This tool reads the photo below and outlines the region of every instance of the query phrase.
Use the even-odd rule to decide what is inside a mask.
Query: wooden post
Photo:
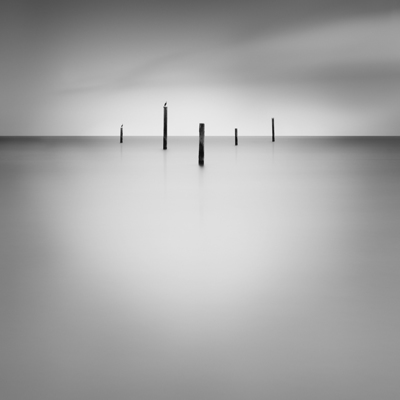
[[[120,143],[123,143],[123,125],[121,125],[120,132]]]
[[[204,123],[200,123],[199,128],[199,165],[202,166],[204,165],[204,141],[205,131],[205,127]]]
[[[276,141],[275,140],[275,133],[274,122],[274,118],[272,118],[272,142]]]
[[[235,146],[239,145],[238,144],[238,130],[239,129],[235,128]]]
[[[167,128],[168,112],[167,101],[164,105],[164,120],[163,137],[163,149],[166,150],[167,148]]]

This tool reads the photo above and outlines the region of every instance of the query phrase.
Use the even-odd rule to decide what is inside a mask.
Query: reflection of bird
[[[122,129],[123,125],[123,123],[121,126]]]
[[[165,102],[164,107],[167,107],[167,102]]]

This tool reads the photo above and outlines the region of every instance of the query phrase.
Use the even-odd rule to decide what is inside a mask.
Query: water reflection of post
[[[123,143],[123,125],[122,123],[120,130],[120,143]]]
[[[167,148],[167,126],[168,112],[167,101],[164,105],[164,120],[163,137],[163,149],[166,150]]]
[[[163,169],[164,187],[164,196],[165,206],[167,203],[166,204],[167,196],[167,154],[165,151],[163,154]]]
[[[239,129],[235,128],[235,146],[239,145],[238,144],[238,130]]]
[[[199,165],[202,166],[204,165],[204,134],[205,128],[204,123],[200,123],[199,128]]]
[[[198,189],[199,193],[199,214],[200,222],[204,221],[203,220],[204,214],[204,199],[205,195],[204,180],[205,169],[201,168],[202,169],[198,169],[198,173],[199,181],[198,180],[199,185]]]

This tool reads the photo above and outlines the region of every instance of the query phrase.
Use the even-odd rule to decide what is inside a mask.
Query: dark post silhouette
[[[275,131],[274,122],[274,118],[272,118],[272,142],[276,141],[275,140]]]
[[[164,120],[163,137],[163,149],[166,150],[167,148],[167,128],[168,112],[167,101],[164,105]]]
[[[235,146],[239,145],[238,144],[238,130],[239,129],[235,128]]]
[[[123,143],[123,125],[121,125],[120,132],[120,143]]]
[[[204,165],[204,141],[205,131],[205,127],[204,123],[200,123],[199,128],[199,165],[202,166]]]

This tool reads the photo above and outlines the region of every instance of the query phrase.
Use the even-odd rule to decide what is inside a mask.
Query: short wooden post
[[[120,143],[123,143],[123,125],[121,125],[120,132]]]
[[[235,128],[235,146],[239,145],[238,144],[238,130],[239,129]]]
[[[274,118],[272,118],[272,142],[276,141],[275,140],[275,133],[274,122]]]
[[[202,166],[204,165],[204,141],[205,131],[205,127],[204,123],[200,123],[199,128],[199,165]]]
[[[163,149],[166,150],[167,148],[167,128],[168,116],[168,112],[167,101],[164,105],[164,120],[163,137]]]

